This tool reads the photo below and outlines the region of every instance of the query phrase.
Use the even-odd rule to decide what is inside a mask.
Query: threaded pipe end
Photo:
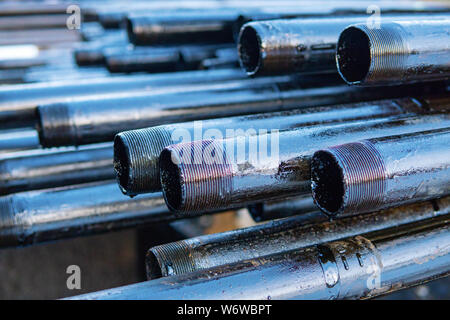
[[[37,129],[39,137],[40,143],[43,147],[52,147],[73,145],[77,145],[75,130],[72,126],[69,113],[69,108],[67,104],[59,103],[51,104],[38,106],[37,110],[38,116],[38,124]]]
[[[172,143],[171,134],[168,130],[160,127],[148,128],[128,131],[117,134],[114,140],[114,167],[119,185],[123,193],[127,195],[132,196],[139,194],[160,191],[161,189],[159,161],[159,155],[164,148]]]
[[[161,182],[163,193],[166,203],[171,210],[178,213],[191,213],[209,211],[209,209],[214,209],[226,207],[230,202],[232,187],[232,167],[229,163],[225,147],[222,142],[215,140],[205,140],[185,143],[169,146],[162,151],[160,156]]]
[[[189,245],[184,241],[176,241],[178,242],[169,243],[151,248],[147,254],[146,261],[147,275],[148,279],[154,279],[159,277],[163,277],[188,273],[192,272],[196,270],[195,263]]]
[[[380,207],[387,187],[387,178],[384,160],[370,141],[361,141],[363,142],[350,143],[333,147],[315,152],[312,159],[311,166],[312,191],[314,200],[321,210],[330,216],[334,216],[338,214],[349,214],[373,211]]]
[[[365,24],[354,25],[346,28],[341,34],[338,41],[336,59],[338,71],[344,80],[350,84],[380,84],[401,81],[405,72],[406,66],[405,62],[408,56],[408,48],[404,38],[404,32],[401,26],[395,23],[384,23],[378,28],[370,28]]]

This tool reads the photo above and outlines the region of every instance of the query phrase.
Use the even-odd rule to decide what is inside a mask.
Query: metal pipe
[[[450,78],[450,65],[449,61],[450,49],[450,18],[440,20],[400,21],[381,23],[379,28],[369,28],[364,24],[359,24],[347,27],[341,34],[338,41],[336,57],[338,70],[343,79],[349,84],[374,85],[393,83],[404,83],[429,81]]]
[[[34,84],[28,84],[4,86],[0,87],[0,122],[3,128],[34,126],[36,120],[35,111],[38,104],[53,103],[76,97],[92,97],[111,94],[116,92],[135,91],[146,91],[151,92],[155,87],[181,85],[193,83],[211,82],[245,78],[245,74],[240,70],[234,69],[225,69],[223,70],[199,71],[182,72],[167,74],[141,75],[87,79],[75,81],[67,81],[49,82]]]
[[[32,29],[36,28],[40,29],[51,28],[66,28],[66,23],[68,16],[67,14],[41,14],[43,15],[18,16],[2,17],[0,20],[0,30],[17,30]]]
[[[368,212],[398,205],[440,197],[450,193],[450,151],[448,147],[450,139],[450,128],[438,130],[364,140],[330,147],[315,152],[311,161],[311,169],[312,191],[315,202],[324,213],[333,216]]]
[[[10,194],[16,192],[58,187],[105,180],[114,179],[113,160],[113,146],[109,143],[107,144],[89,146],[79,149],[51,151],[43,150],[39,153],[30,154],[0,159],[0,195]]]
[[[232,264],[172,277],[166,277],[145,282],[73,297],[70,299],[140,299],[222,299],[226,300],[243,299],[352,299],[369,298],[423,283],[450,274],[450,243],[449,220],[444,215],[443,219],[434,219],[405,226],[401,231],[395,228],[324,243],[317,245],[266,257],[246,260]]]
[[[346,86],[305,88],[305,83],[308,84],[308,79],[298,82],[288,76],[283,76],[212,83],[173,88],[162,92],[134,93],[117,97],[106,97],[102,99],[88,99],[38,106],[38,130],[41,144],[45,147],[86,144],[107,141],[111,141],[118,132],[163,124],[265,112],[285,110],[297,108],[357,101],[364,101],[390,97],[408,96],[415,90],[424,91],[424,86],[408,87],[399,87],[375,88],[371,90]]]
[[[232,24],[235,20],[238,14],[235,10],[201,10],[187,11],[173,12],[161,15],[131,16],[127,18],[126,22],[127,30],[130,42],[136,45],[140,45],[198,43],[232,43],[233,39]]]
[[[39,147],[39,141],[37,131],[33,129],[22,129],[18,130],[8,130],[0,131],[0,155],[13,152],[20,150],[25,150],[37,148]]]
[[[300,215],[304,218],[313,221],[319,221],[325,219],[324,214],[320,215],[317,210],[317,206],[315,204],[310,194],[287,198],[282,200],[268,201],[252,204],[247,207],[249,213],[255,222],[260,222],[289,217],[296,215]]]
[[[102,184],[92,185],[81,185],[56,189],[24,192],[0,197],[0,247],[22,246],[31,245],[47,241],[98,233],[107,232],[118,229],[139,226],[147,224],[173,220],[174,216],[170,213],[164,203],[161,193],[155,193],[146,195],[137,199],[130,199],[122,195],[114,182],[103,182]]]
[[[306,72],[337,72],[336,63],[336,46],[341,33],[347,26],[357,23],[366,24],[374,22],[367,16],[351,16],[335,18],[296,19],[259,21],[245,24],[240,31],[238,42],[238,49],[241,65],[248,75],[265,75],[286,74]],[[381,21],[390,20],[405,20],[418,19],[417,15],[407,15],[403,16],[383,14]],[[435,16],[425,15],[427,19],[441,19],[447,16],[439,15]]]
[[[370,120],[355,121],[318,126],[303,127],[296,130],[284,131],[245,137],[241,136],[222,140],[204,140],[173,145],[164,149],[160,156],[160,171],[161,183],[166,203],[170,209],[180,215],[198,210],[230,208],[240,205],[284,198],[311,192],[310,163],[313,153],[319,149],[359,140],[445,128],[449,127],[450,118],[448,114],[401,118],[397,116]],[[259,147],[262,152],[254,152]]]
[[[297,250],[317,244],[360,235],[366,233],[404,225],[439,216],[450,214],[450,196],[438,200],[402,206],[365,215],[346,217],[328,222],[328,217],[316,209],[313,215],[302,215],[270,222],[246,228],[182,240],[153,247],[147,253],[146,261],[147,275],[149,279],[183,274],[230,264],[249,259],[255,259],[292,250]]]
[[[263,130],[284,130],[308,126],[360,119],[367,119],[386,116],[419,113],[424,113],[422,105],[411,98],[405,98],[395,101],[389,100],[343,105],[335,105],[328,107],[317,107],[278,112],[257,114],[237,117],[220,118],[208,120],[164,125],[149,128],[127,131],[117,134],[114,140],[114,164],[117,174],[118,182],[123,192],[130,196],[142,193],[160,191],[161,187],[159,173],[159,155],[164,148],[170,145],[182,142],[188,142],[202,139],[209,132],[213,132],[216,139],[227,138],[244,135],[254,135]]]

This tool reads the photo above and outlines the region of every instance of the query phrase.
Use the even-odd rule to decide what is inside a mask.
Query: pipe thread
[[[40,143],[44,147],[51,147],[71,145],[77,145],[76,136],[74,129],[71,124],[68,105],[61,103],[38,106],[39,125],[38,130]]]
[[[192,256],[192,251],[191,253],[190,246],[184,241],[178,241],[174,242],[165,244],[151,248],[150,251],[155,257],[160,268],[160,273],[163,277],[188,273],[192,272],[196,270],[195,261]],[[158,273],[159,270],[148,270],[148,275],[151,275],[153,273]],[[149,267],[148,263],[146,267]]]
[[[122,132],[116,136],[114,146],[114,166],[119,184],[123,193],[131,196],[144,193],[156,192],[161,190],[159,160],[159,155],[164,148],[172,143],[170,132],[163,128],[156,127]],[[119,151],[121,145],[125,150]]]
[[[189,212],[191,213],[204,211],[205,207],[213,209],[222,207],[229,203],[232,190],[232,167],[229,163],[225,147],[222,143],[216,140],[193,141],[195,142],[173,145],[167,148],[166,151],[170,152],[170,157],[166,156],[164,160],[161,153],[161,182],[166,202],[171,209],[178,212]],[[179,188],[179,195],[173,197],[173,190],[170,186],[174,171],[176,171],[175,180]],[[177,159],[176,170],[169,168],[169,170],[163,169],[162,161],[167,162],[171,161]],[[173,201],[176,197],[179,201]]]

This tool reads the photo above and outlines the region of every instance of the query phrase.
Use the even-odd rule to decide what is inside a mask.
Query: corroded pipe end
[[[123,132],[116,135],[114,141],[114,167],[120,188],[124,194],[131,196],[139,194],[160,191],[161,187],[159,171],[159,155],[164,148],[172,143],[170,132],[162,128],[157,127],[153,128],[148,128]]]
[[[186,241],[176,241],[178,242],[168,243],[154,247],[149,250],[146,257],[146,264],[147,276],[149,280],[157,278],[188,273],[192,272],[196,270],[195,261],[192,256],[190,248]]]
[[[220,142],[216,140],[205,140],[189,143],[185,143],[169,146],[162,151],[160,157],[160,170],[161,182],[163,193],[166,203],[170,210],[179,213],[191,213],[208,211],[212,209],[224,208],[229,204],[232,185],[232,168],[228,161],[224,145]]]
[[[337,46],[336,62],[339,73],[346,82],[353,85],[365,85],[384,84],[390,82],[397,82],[402,80],[405,69],[405,60],[408,54],[408,50],[403,38],[403,29],[397,23],[384,23],[377,27],[370,28],[365,24],[359,24],[347,27],[340,35]]]
[[[38,106],[37,111],[38,121],[37,128],[40,144],[44,147],[53,147],[73,145],[78,145],[75,139],[76,135],[71,124],[68,105],[63,103],[56,103],[54,104],[50,104]]]
[[[152,21],[146,17],[128,17],[125,22],[128,38],[130,43],[137,45],[148,45],[158,42],[158,34],[163,31],[163,27],[160,25]]]
[[[8,247],[21,245],[20,236],[17,232],[20,228],[20,226],[16,226],[15,209],[13,202],[13,196],[4,196],[0,198],[0,247]]]
[[[384,194],[386,190],[386,172],[383,159],[373,145],[368,141],[363,141],[341,145],[318,151],[313,156],[311,164],[312,194],[315,202],[322,211],[331,216],[342,214],[348,214],[374,211],[381,206]]]

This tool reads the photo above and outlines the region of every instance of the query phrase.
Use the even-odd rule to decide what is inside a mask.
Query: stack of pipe
[[[67,3],[58,2],[40,6],[31,1],[27,8],[19,3],[0,3],[0,32],[6,35],[0,43],[0,84],[0,106],[0,247],[15,247],[208,215],[229,210],[244,209],[260,225],[163,244],[149,249],[147,257],[147,282],[74,298],[93,299],[319,299],[370,298],[448,275],[450,268],[449,198],[450,194],[450,8],[443,3],[377,2],[384,14],[378,19],[365,13],[372,2],[318,2],[298,5],[297,1],[139,1],[131,4],[115,0],[107,3],[80,1],[81,29],[67,30]]]

